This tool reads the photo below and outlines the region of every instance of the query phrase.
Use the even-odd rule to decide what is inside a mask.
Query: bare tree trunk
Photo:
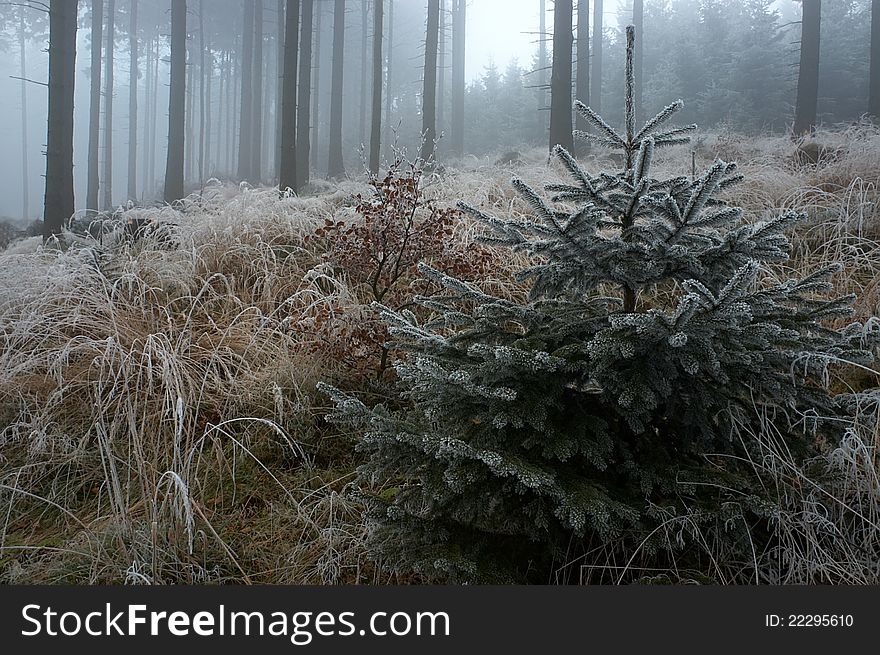
[[[286,19],[285,10],[285,0],[277,0],[277,4],[276,67],[275,128],[275,153],[273,178],[276,183],[280,180],[280,175],[282,140],[283,89],[284,48]]]
[[[185,76],[189,78],[189,82],[185,84],[186,91],[185,116],[185,168],[184,181],[192,180],[194,175],[194,160],[193,151],[196,144],[194,129],[194,119],[195,113],[194,109],[195,99],[195,78],[191,69],[192,63],[194,58],[191,50],[192,46],[187,39],[185,61],[186,61]]]
[[[633,7],[633,24],[635,31],[634,67],[635,79],[635,116],[637,125],[643,123],[645,114],[643,106],[644,72],[644,60],[643,56],[644,50],[644,5],[643,0],[634,0]]]
[[[869,91],[869,105],[868,112],[876,121],[880,122],[880,0],[872,0],[871,9],[871,33],[870,56]]]
[[[386,59],[386,75],[384,137],[385,150],[387,159],[391,157],[392,139],[392,123],[391,118],[393,102],[392,83],[394,31],[394,10],[395,4],[394,0],[388,0],[389,4],[388,33],[388,41]]]
[[[445,0],[440,0],[439,21],[438,71],[436,124],[438,134],[443,134],[445,123],[446,70],[446,5]]]
[[[137,200],[137,161],[138,91],[139,42],[137,33],[138,19],[138,5],[137,0],[130,0],[130,15],[129,38],[130,60],[129,93],[129,121],[128,180],[128,199],[133,202]]]
[[[158,112],[159,108],[158,103],[159,74],[160,52],[160,45],[159,38],[156,38],[154,44],[155,49],[154,58],[154,76],[153,85],[154,93],[152,97],[151,108],[151,138],[149,143],[150,151],[150,164],[149,175],[151,189],[155,191],[157,181],[156,178],[156,152],[158,137]]]
[[[437,69],[439,30],[440,0],[428,0],[427,30],[426,35],[425,58],[423,78],[422,113],[422,143],[420,155],[421,160],[427,164],[433,159],[436,142]]]
[[[464,148],[465,103],[466,23],[466,0],[453,0],[453,32],[452,113],[451,148],[453,153],[459,157],[463,156]]]
[[[816,124],[818,92],[818,80],[820,48],[821,0],[803,0],[802,33],[796,111],[794,127],[794,134],[798,136],[810,133],[814,130]]]
[[[572,119],[572,19],[573,11],[572,0],[556,0],[554,7],[553,55],[551,85],[550,149],[557,145],[561,145],[569,151],[573,150]]]
[[[99,170],[101,83],[101,52],[103,40],[103,0],[92,0],[91,40],[90,91],[90,111],[88,157],[87,166],[88,172],[86,209],[97,211],[99,207]]]
[[[592,85],[590,91],[589,105],[595,112],[601,112],[602,102],[603,51],[603,0],[593,0],[594,6],[592,68]]]
[[[186,25],[187,15],[186,0],[172,0],[171,61],[171,75],[169,109],[168,143],[164,191],[164,202],[172,203],[184,197],[184,162],[186,71]]]
[[[298,49],[299,49],[298,37],[300,6],[300,0],[287,0],[286,4],[282,100],[281,145],[281,155],[279,175],[279,187],[282,192],[288,189],[297,189],[297,155],[296,151],[297,119],[297,107],[296,102],[297,88]]]
[[[199,46],[199,131],[197,163],[198,171],[198,181],[200,186],[205,181],[205,152],[206,140],[205,136],[206,122],[206,53],[204,33],[204,18],[203,14],[204,4],[203,0],[199,0],[198,15]]]
[[[362,6],[362,10],[361,77],[360,92],[361,96],[360,109],[360,133],[359,143],[366,143],[366,121],[368,101],[368,48],[368,32],[369,10],[368,0],[361,0]]]
[[[254,48],[253,44],[255,13],[255,0],[245,0],[243,34],[241,74],[239,145],[239,156],[237,177],[241,180],[248,181],[252,178],[251,169],[252,160],[253,92],[253,60]]]
[[[578,0],[577,15],[577,62],[576,85],[576,98],[582,102],[589,104],[590,100],[590,73],[589,26],[590,14],[588,0]],[[578,130],[586,131],[588,127],[586,120],[578,113],[576,125]],[[582,141],[576,144],[577,152],[582,155],[587,153],[589,149],[587,143]]]
[[[382,74],[382,66],[383,62],[382,53],[384,0],[374,0],[373,50],[372,99],[371,130],[369,169],[373,175],[378,175],[380,163],[381,133],[382,87],[383,83]]]
[[[301,189],[309,182],[310,144],[310,124],[312,57],[312,38],[315,0],[302,0],[302,10],[300,39],[299,76],[297,106],[296,158],[297,190]]]
[[[115,22],[115,0],[109,0],[107,15],[107,24],[105,50],[104,97],[105,102],[104,125],[104,155],[103,206],[105,210],[111,210],[113,205],[112,190],[113,148],[113,110],[114,76]]]
[[[258,184],[262,182],[263,106],[263,0],[255,0],[254,30],[253,85],[253,103],[252,115],[253,119],[252,146],[251,153],[252,157],[250,170],[253,183]]]
[[[27,70],[24,7],[19,7],[19,29],[18,34],[20,74],[21,116],[21,147],[22,195],[22,218],[25,222],[29,219],[29,182],[28,131],[27,79]]]
[[[152,89],[152,71],[153,67],[152,42],[147,43],[145,52],[146,56],[145,73],[144,96],[143,100],[146,111],[145,119],[142,122],[142,137],[143,147],[141,151],[141,185],[144,196],[151,190],[148,187],[149,146],[150,132],[150,119],[151,115],[150,108],[150,99],[154,93]]]
[[[537,112],[539,134],[546,137],[547,129],[547,120],[545,112],[547,108],[547,90],[548,86],[547,79],[548,58],[547,51],[546,0],[540,0],[539,7],[539,52],[538,113]]]
[[[64,224],[74,213],[73,157],[74,93],[76,70],[76,41],[78,0],[50,0],[49,18],[50,26],[49,55],[47,140],[46,157],[46,178],[44,202],[44,220],[43,233],[45,239],[61,233]]]
[[[314,63],[312,77],[312,87],[311,98],[312,102],[311,117],[311,131],[310,156],[311,168],[318,170],[318,156],[320,147],[321,111],[320,94],[321,90],[322,60],[322,21],[323,13],[322,8],[324,4],[321,0],[317,0],[314,10],[316,23],[314,32],[315,36],[314,51]]]
[[[343,119],[344,53],[345,45],[345,0],[335,0],[333,37],[332,78],[330,128],[330,142],[328,158],[328,178],[343,178],[345,174],[342,139]]]

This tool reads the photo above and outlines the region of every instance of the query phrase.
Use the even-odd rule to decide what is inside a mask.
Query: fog
[[[800,31],[800,3],[782,0],[751,3],[647,0],[645,7],[645,99],[680,94],[692,109],[688,118],[710,126],[725,122],[744,132],[781,131],[791,121],[795,97]],[[523,135],[519,119],[490,143],[467,149],[473,154],[539,144],[549,104],[548,93],[534,88],[549,83],[553,43],[554,2],[547,0],[545,35],[547,70],[538,70],[540,0],[470,0],[467,5],[465,60],[468,124],[477,118],[497,125],[495,113],[507,111],[501,102],[523,102],[534,95],[535,134]],[[48,22],[37,2],[26,11],[26,69],[22,76],[18,40],[21,7],[3,7],[0,72],[0,215],[17,219],[41,217],[44,191],[48,62]],[[235,144],[228,141],[237,129],[229,120],[239,107],[220,107],[236,93],[221,98],[224,60],[238,66],[244,0],[188,1],[188,73],[195,74],[200,64],[199,12],[213,57],[211,94],[208,112],[221,122],[209,136],[202,179],[196,181],[196,155],[188,149],[186,183],[197,186],[210,176],[234,179]],[[866,109],[858,104],[867,92],[867,0],[825,0],[820,76],[828,82],[819,92],[819,120],[828,124],[856,120]],[[425,1],[395,0],[385,8],[385,67],[390,64],[392,81],[384,80],[393,97],[393,108],[384,112],[394,127],[394,142],[417,149],[422,126],[421,112],[425,35]],[[157,88],[148,92],[156,108],[153,154],[145,158],[145,117],[150,115],[142,44],[138,93],[140,112],[137,161],[138,201],[149,202],[160,197],[166,155],[168,105],[170,0],[141,0],[139,33],[158,48]],[[364,5],[361,0],[346,1],[343,140],[346,170],[351,174],[363,169],[360,145],[366,145],[361,105],[362,47]],[[318,177],[326,174],[334,0],[315,0],[314,44],[312,86],[315,93],[311,163]],[[115,81],[113,93],[113,205],[126,202],[129,98],[128,0],[115,0]],[[77,211],[85,208],[89,105],[90,0],[79,1],[74,126],[74,185]],[[276,98],[280,70],[276,61],[278,18],[275,0],[264,0],[262,133],[266,170],[260,181],[275,182]],[[681,42],[696,25],[708,24],[714,11],[742,18],[745,6],[774,17],[771,25],[765,19],[745,16],[742,37],[724,36],[737,50],[719,53],[713,69],[694,71],[689,58],[709,59]],[[615,102],[620,92],[613,83],[620,72],[622,28],[632,20],[632,0],[605,0],[604,13],[605,64],[601,93]],[[453,24],[451,0],[446,0],[439,55],[438,154],[450,132]],[[191,74],[187,93],[194,95],[187,109],[200,114],[186,124],[195,141],[201,115],[199,78]],[[713,73],[729,73],[731,62],[742,70],[730,79],[746,88],[725,88],[725,80],[711,80]],[[827,40],[849,27],[860,31],[848,34],[852,46],[848,52]],[[21,77],[27,77],[27,132],[23,133]],[[509,88],[513,62],[518,63],[522,98]],[[755,97],[769,104],[765,108],[730,107],[730,103],[756,103]],[[494,78],[507,84],[499,97],[492,99]],[[23,171],[22,137],[26,136],[27,169]],[[778,97],[762,89],[785,85]],[[23,203],[23,173],[27,176],[27,203]],[[100,156],[103,163],[106,150],[102,133]],[[366,27],[371,43],[372,13]],[[387,142],[382,149],[383,158],[389,158]],[[390,38],[393,42],[390,59],[386,48]]]

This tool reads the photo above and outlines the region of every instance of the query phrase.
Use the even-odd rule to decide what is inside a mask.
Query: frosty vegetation
[[[661,110],[654,118],[637,116],[636,31],[630,27],[610,61],[619,90],[609,91],[602,113],[577,100],[577,149],[517,142],[517,152],[421,160],[394,146],[377,174],[360,173],[330,181],[314,176],[298,190],[212,179],[176,202],[75,215],[55,238],[10,231],[0,251],[0,579],[4,583],[223,583],[880,584],[880,208],[880,131],[868,119],[814,132],[811,149],[789,136],[746,136],[728,125],[700,130],[687,103],[644,102]],[[500,130],[504,120],[477,116]]]

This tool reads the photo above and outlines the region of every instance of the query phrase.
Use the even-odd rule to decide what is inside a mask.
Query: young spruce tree
[[[373,521],[369,547],[390,568],[448,582],[552,582],[565,563],[589,563],[591,550],[625,554],[652,552],[656,561],[680,562],[693,552],[699,527],[714,528],[749,560],[756,532],[769,526],[773,503],[736,457],[707,457],[735,453],[734,426],[760,428],[758,414],[775,416],[795,451],[808,452],[814,435],[804,433],[804,415],[831,416],[841,410],[822,382],[829,362],[866,360],[861,325],[833,331],[823,321],[849,314],[851,298],[827,299],[829,267],[802,279],[773,283],[761,279],[762,265],[786,260],[790,245],[783,231],[802,217],[794,211],[765,222],[743,222],[743,211],[718,197],[739,179],[735,165],[718,160],[700,177],[657,180],[650,173],[655,149],[685,142],[694,127],[664,127],[683,104],[674,102],[637,130],[634,117],[633,28],[627,30],[625,130],[621,134],[581,102],[575,105],[594,131],[575,135],[624,152],[625,168],[617,174],[590,175],[560,146],[554,150],[574,184],[549,186],[550,202],[516,178],[512,184],[535,212],[523,219],[499,219],[463,204],[459,207],[488,228],[487,242],[530,255],[533,264],[520,274],[531,290],[528,302],[519,303],[496,297],[423,265],[423,274],[445,288],[443,295],[415,299],[432,318],[421,323],[412,312],[383,310],[396,346],[408,354],[396,366],[403,403],[397,409],[371,408],[335,388],[322,386],[338,405],[330,419],[355,426],[364,435],[357,446],[367,455],[358,483]],[[683,517],[694,530],[666,529],[671,517]]]

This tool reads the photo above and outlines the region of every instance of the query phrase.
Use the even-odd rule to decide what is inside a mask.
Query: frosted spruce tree
[[[554,152],[574,180],[572,185],[551,185],[549,202],[516,178],[512,184],[534,211],[523,219],[499,219],[463,204],[459,206],[487,228],[489,244],[528,254],[533,264],[519,276],[531,291],[528,303],[510,302],[423,266],[423,274],[446,289],[440,296],[416,298],[429,320],[383,308],[396,347],[407,354],[396,364],[401,401],[394,406],[369,408],[356,398],[324,385],[337,407],[330,419],[352,425],[363,435],[357,447],[366,454],[358,485],[373,524],[368,546],[389,568],[447,582],[550,582],[566,563],[590,563],[591,551],[619,554],[624,565],[630,552],[652,553],[655,562],[685,560],[700,527],[714,528],[749,560],[773,507],[771,491],[760,489],[736,456],[735,426],[759,428],[758,413],[777,421],[795,451],[808,452],[820,424],[803,416],[832,416],[840,409],[823,381],[828,363],[868,359],[861,325],[833,331],[823,321],[849,314],[851,298],[826,298],[831,267],[780,284],[761,280],[762,265],[786,260],[790,244],[783,232],[802,217],[792,212],[766,222],[743,222],[743,211],[724,202],[719,194],[739,180],[735,165],[717,160],[701,177],[658,180],[651,176],[655,149],[684,142],[695,127],[664,127],[682,105],[674,102],[637,131],[634,120],[633,29],[627,29],[625,132],[619,133],[581,102],[575,105],[594,130],[577,136],[623,152],[625,170],[591,176],[561,147]],[[682,530],[670,517],[687,517]]]

